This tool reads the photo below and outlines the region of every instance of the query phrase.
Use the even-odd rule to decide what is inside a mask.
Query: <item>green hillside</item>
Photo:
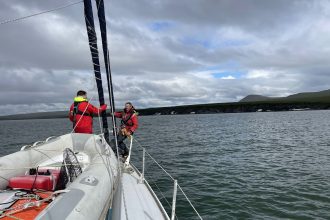
[[[309,110],[321,110],[330,109],[330,90],[324,90],[326,91],[303,93],[296,94],[286,97],[270,97],[255,95],[250,95],[246,97],[238,102],[226,103],[216,103],[178,106],[162,107],[142,109],[138,109],[139,115],[166,115],[189,114],[199,114],[222,113],[232,113],[270,111],[286,111]],[[60,111],[58,112],[45,112],[14,115],[4,116],[0,116],[0,120],[12,120],[33,119],[68,118],[68,111]]]
[[[286,97],[269,97],[257,95],[251,95],[247,96],[238,102],[276,102],[274,103],[283,102],[307,102],[316,103],[314,102],[326,103],[330,102],[330,90],[323,90],[325,91],[315,92],[310,92],[294,94]]]

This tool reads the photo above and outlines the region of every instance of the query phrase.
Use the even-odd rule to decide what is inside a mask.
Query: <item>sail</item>
[[[115,139],[117,138],[116,123],[116,121],[114,115],[115,108],[114,99],[113,89],[111,72],[110,63],[109,52],[108,48],[107,35],[106,21],[105,14],[104,1],[102,0],[96,0],[96,2],[100,27],[101,36],[102,40],[102,44],[104,57],[104,61],[106,69],[107,82],[109,95],[111,114],[112,116],[113,132]],[[116,141],[116,148],[117,146],[117,139]]]
[[[97,34],[96,36],[92,7],[91,0],[84,0],[84,8],[85,20],[87,31],[89,42],[90,51],[91,51],[93,65],[94,71],[97,87],[99,98],[100,105],[102,105],[105,103],[102,82],[101,73],[97,43]],[[103,130],[104,135],[106,140],[109,142],[109,135],[107,119],[106,115],[106,111],[103,111],[101,115],[102,116]]]

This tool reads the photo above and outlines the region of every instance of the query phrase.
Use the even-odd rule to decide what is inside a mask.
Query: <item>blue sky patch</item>
[[[151,30],[156,32],[163,31],[173,26],[174,24],[172,22],[164,21],[156,21],[158,22],[153,22],[147,26],[151,29]]]
[[[205,66],[198,69],[202,72],[206,70],[209,74],[211,71],[211,75],[215,78],[225,78],[230,76],[235,78],[236,79],[242,78],[243,76],[247,74],[247,70],[241,66],[240,62],[239,62],[235,60],[228,60],[220,64],[216,65]]]
[[[210,49],[230,48],[233,47],[242,47],[251,44],[251,41],[245,40],[231,39],[233,40],[225,40],[218,42],[211,39],[206,38],[208,37],[203,38],[190,36],[186,36],[181,39],[181,41],[184,45],[193,46],[202,46],[203,48]]]
[[[223,72],[219,72],[215,73],[212,74],[214,78],[221,78],[231,76],[237,79],[241,78],[244,74],[243,72],[237,71],[227,71]]]
[[[195,37],[185,37],[181,39],[181,42],[185,45],[191,46],[196,45],[201,46],[207,49],[212,49],[216,48],[212,45],[212,42],[206,39],[199,39]]]
[[[226,41],[222,41],[217,44],[217,48],[221,48],[236,47],[240,47],[249,45],[251,42],[247,40],[224,40]]]

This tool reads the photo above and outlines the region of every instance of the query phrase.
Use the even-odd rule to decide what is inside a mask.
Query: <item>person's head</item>
[[[81,96],[82,97],[87,98],[87,92],[82,90],[80,90],[77,92],[77,96]]]
[[[125,105],[125,111],[128,112],[133,108],[133,106],[131,102],[126,102]]]

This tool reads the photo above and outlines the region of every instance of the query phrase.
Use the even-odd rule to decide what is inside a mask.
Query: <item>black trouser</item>
[[[124,140],[128,137],[124,135],[123,135],[121,131],[119,131],[117,137],[118,143],[118,147],[119,155],[127,155],[129,154],[129,150],[124,142]],[[115,146],[115,141],[114,139],[110,142],[112,142],[112,149],[113,149],[116,154],[117,152],[117,150]]]

